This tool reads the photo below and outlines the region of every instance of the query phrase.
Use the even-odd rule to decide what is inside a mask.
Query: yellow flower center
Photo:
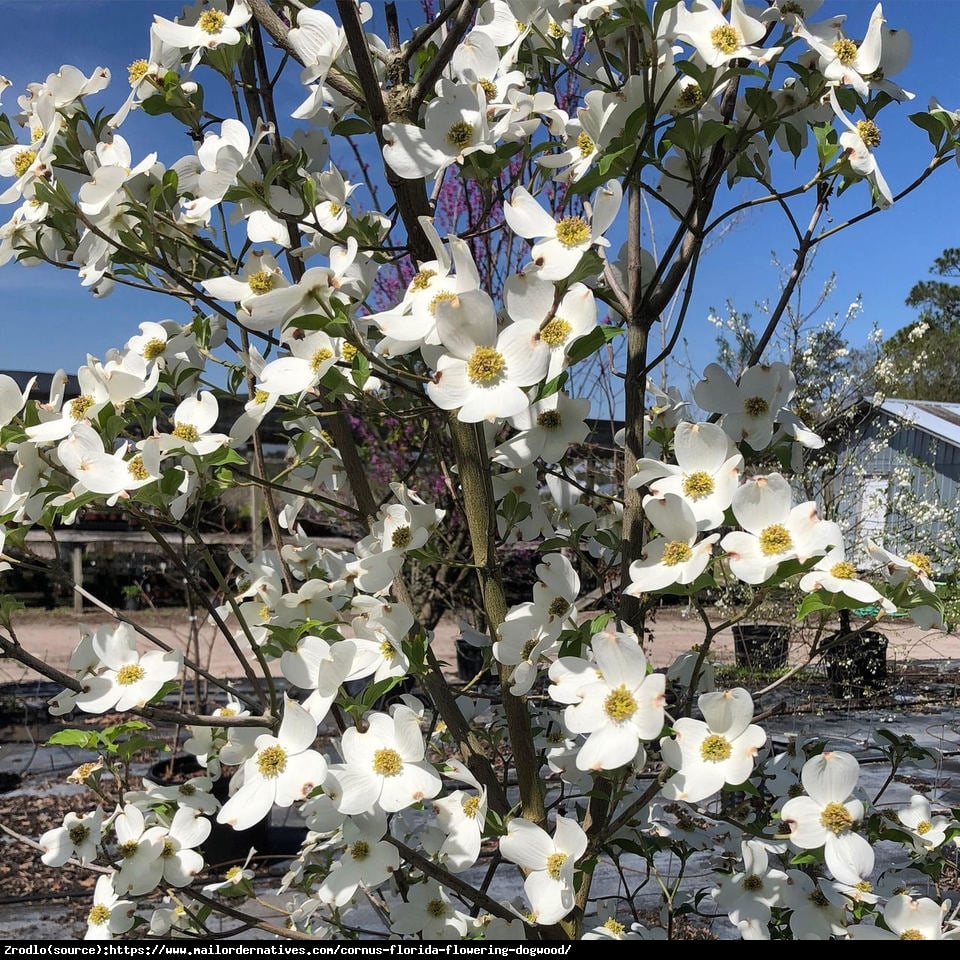
[[[480,806],[480,798],[477,796],[472,796],[462,801],[462,810],[465,816],[472,819],[476,818],[478,814]]]
[[[932,824],[928,821],[923,820],[918,823],[915,829],[916,833],[922,836],[929,832],[932,828]]]
[[[222,31],[226,18],[225,14],[216,10],[208,10],[201,15],[198,21],[198,25],[203,32],[213,35]]]
[[[356,861],[362,861],[368,858],[370,854],[370,850],[369,845],[366,841],[358,840],[350,847],[350,856]]]
[[[447,143],[456,148],[462,148],[470,144],[473,136],[474,129],[472,124],[465,120],[457,120],[449,129],[446,136]]]
[[[130,63],[128,67],[128,81],[131,86],[136,85],[146,75],[149,65],[147,60],[141,58]]]
[[[625,926],[613,918],[609,918],[604,922],[603,927],[616,937],[619,937],[623,935],[625,931]]]
[[[36,152],[32,150],[22,150],[15,155],[13,161],[14,174],[18,178],[22,177],[29,169],[35,160],[37,156]]]
[[[710,495],[714,492],[715,486],[714,478],[708,473],[704,471],[696,471],[690,474],[685,475],[682,486],[683,493],[695,501]]]
[[[31,129],[31,142],[36,143],[43,139],[45,131],[42,126],[36,126]]]
[[[260,270],[253,273],[248,277],[247,282],[250,289],[254,294],[259,295],[269,292],[273,289],[276,281],[276,277],[273,273],[264,270]]]
[[[565,247],[572,248],[587,243],[590,239],[590,229],[584,218],[577,216],[572,216],[561,219],[556,227],[556,237]]]
[[[483,385],[490,384],[499,380],[505,369],[506,363],[504,357],[492,347],[477,346],[467,362],[467,374],[472,383]]]
[[[375,773],[381,776],[390,777],[398,775],[402,770],[403,765],[402,760],[398,752],[389,748],[382,748],[375,751],[373,762],[373,769]]]
[[[681,91],[678,98],[678,103],[681,108],[686,109],[694,109],[698,108],[704,103],[705,99],[702,89],[699,84],[691,83],[685,86]]]
[[[435,314],[438,304],[442,302],[452,302],[458,299],[457,298],[455,293],[448,291],[440,291],[434,296],[429,305],[429,309],[432,314]]]
[[[902,932],[899,939],[904,940],[925,940],[926,938],[920,931],[915,928],[911,928]]]
[[[314,352],[310,360],[310,366],[313,371],[317,372],[325,362],[331,359],[334,355],[331,349],[325,347],[321,347]]]
[[[667,566],[671,567],[689,561],[692,556],[692,550],[686,542],[682,541],[672,541],[665,544],[663,555],[663,563]]]
[[[68,835],[72,844],[78,846],[84,843],[88,838],[90,834],[90,829],[86,826],[82,824],[74,824],[68,831]]]
[[[421,290],[426,289],[431,279],[436,275],[436,271],[429,269],[424,269],[416,273],[413,277],[410,283],[410,287],[415,290]]]
[[[257,766],[262,776],[267,779],[275,778],[285,771],[287,760],[287,754],[282,746],[276,744],[260,750],[257,756]]]
[[[732,26],[724,24],[716,27],[710,32],[710,39],[713,47],[726,55],[732,55],[741,45],[740,33]]]
[[[847,66],[853,63],[857,56],[858,48],[856,43],[848,38],[840,38],[833,43],[832,48],[841,64]]]
[[[829,907],[829,900],[820,888],[816,887],[808,896],[808,900],[816,906],[822,908]]]
[[[78,421],[83,419],[86,413],[94,404],[94,399],[88,395],[84,395],[74,399],[71,403],[70,408],[70,414],[73,419]]]
[[[759,418],[764,416],[768,413],[769,407],[768,402],[763,397],[756,396],[747,399],[744,404],[745,413],[749,416],[755,418]]]
[[[757,891],[763,889],[763,879],[756,875],[751,875],[744,878],[743,885],[744,890],[749,891]]]
[[[149,360],[155,359],[164,353],[166,346],[166,342],[159,338],[153,338],[144,345],[143,352],[144,359]]]
[[[269,399],[270,395],[266,390],[258,389],[254,392],[253,401],[260,406],[266,404]]]
[[[407,526],[403,526],[395,529],[392,535],[391,541],[393,549],[402,549],[406,547],[411,543],[412,537],[411,527]]]
[[[853,823],[853,818],[844,804],[834,801],[826,805],[820,816],[821,825],[835,834],[839,835],[849,829]]]
[[[135,840],[128,840],[119,846],[118,851],[122,859],[128,859],[134,856],[137,852],[139,848],[139,843]]]
[[[561,25],[555,21],[551,20],[547,30],[549,36],[554,39],[563,39],[566,35],[565,31]]]
[[[100,763],[88,762],[79,766],[67,779],[71,782],[82,783],[95,772],[100,769]]]
[[[446,906],[442,899],[437,898],[428,902],[426,906],[426,910],[429,915],[435,918],[440,918],[445,916],[446,912]]]
[[[96,904],[91,909],[88,914],[87,920],[89,925],[96,926],[100,926],[106,924],[110,919],[110,912],[109,908],[102,904]]]
[[[357,354],[359,349],[353,344],[348,342],[344,342],[341,347],[341,355],[344,360],[351,363],[353,359]]]
[[[524,645],[521,651],[521,661],[529,661],[534,650],[539,642],[537,638],[530,638]]]
[[[764,555],[773,556],[789,550],[793,545],[792,538],[788,530],[782,524],[773,524],[763,529],[759,537],[761,550]]]
[[[232,883],[236,883],[243,879],[243,868],[239,865],[235,865],[226,871],[225,876],[226,880]]]
[[[727,760],[731,755],[731,744],[723,735],[711,734],[705,738],[701,746],[701,758],[705,761],[713,763],[718,763]]]
[[[342,206],[336,203],[331,201],[329,204],[329,211],[332,216],[336,217],[343,210]]]
[[[179,786],[178,791],[182,796],[191,797],[196,794],[196,786],[190,783],[186,783]]]
[[[595,145],[591,138],[584,132],[581,132],[578,136],[577,141],[577,145],[582,158],[588,157],[595,150]]]
[[[176,852],[176,848],[172,840],[168,838],[164,840],[164,841],[160,856],[163,859],[168,859],[174,856]]]
[[[561,875],[562,868],[569,856],[565,853],[555,853],[547,856],[547,862],[546,871],[549,877],[554,880],[559,880]]]
[[[548,612],[552,617],[563,616],[570,610],[570,605],[563,597],[556,597],[551,603],[548,608]]]
[[[833,565],[830,569],[830,575],[838,579],[842,579],[846,580],[857,579],[857,574],[855,566],[851,563],[847,561],[843,561]]]
[[[622,722],[630,718],[638,708],[636,700],[622,683],[608,695],[604,702],[604,712],[615,722]]]
[[[379,650],[382,656],[386,658],[391,658],[395,656],[396,650],[393,644],[388,640],[384,640],[380,645]]]
[[[146,674],[145,670],[138,664],[129,664],[122,667],[117,671],[116,682],[121,685],[131,685],[141,680]]]
[[[859,891],[865,893],[869,893],[873,891],[873,887],[869,880],[863,879],[858,882],[854,887]]]
[[[916,567],[925,575],[929,577],[933,576],[933,567],[932,562],[926,554],[917,552],[913,552],[906,555],[905,559]]]
[[[542,326],[539,332],[541,341],[542,341],[552,348],[562,345],[572,331],[572,325],[564,319],[558,317],[554,317]]]
[[[562,424],[562,418],[560,414],[557,410],[548,410],[537,415],[537,424],[539,428],[549,431],[557,430]]]
[[[172,433],[173,436],[187,443],[195,443],[199,438],[199,432],[193,424],[177,422]]]
[[[881,133],[879,128],[873,120],[863,119],[857,122],[856,127],[857,132],[863,142],[867,147],[872,149],[878,147],[881,142]]]
[[[483,78],[477,82],[484,93],[487,104],[493,102],[497,99],[497,89],[495,84],[489,78]]]

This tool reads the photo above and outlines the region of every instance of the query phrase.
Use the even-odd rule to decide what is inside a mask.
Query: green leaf
[[[942,110],[931,112],[920,112],[909,115],[909,120],[926,132],[933,147],[939,153],[945,138],[950,131],[949,118]]]
[[[831,123],[814,124],[812,128],[816,138],[818,155],[821,166],[826,167],[830,165],[839,148],[836,130]]]
[[[365,119],[353,116],[340,121],[334,125],[330,132],[332,137],[347,137],[373,133],[374,129],[370,122]]]
[[[571,346],[567,354],[571,365],[589,357],[600,349],[607,343],[624,334],[626,329],[617,326],[599,325],[588,334],[576,340]]]
[[[74,729],[67,729],[53,734],[45,743],[49,746],[55,745],[77,747],[89,750],[96,750],[99,744],[99,734],[95,732],[85,731]]]
[[[247,460],[234,449],[227,447],[221,447],[211,453],[203,458],[203,462],[210,466],[245,465]]]
[[[352,371],[353,380],[358,389],[362,390],[370,377],[370,364],[368,359],[362,352],[358,351],[353,358]]]
[[[833,611],[832,605],[824,600],[820,591],[809,594],[804,598],[799,607],[795,618],[800,622],[813,613],[820,611]]]
[[[744,92],[746,102],[750,109],[762,120],[767,120],[775,116],[777,112],[777,105],[775,100],[768,90],[756,87],[748,87]]]
[[[11,618],[13,614],[21,610],[25,609],[25,605],[15,597],[8,595],[4,595],[0,597],[0,623],[9,630],[11,629]]]

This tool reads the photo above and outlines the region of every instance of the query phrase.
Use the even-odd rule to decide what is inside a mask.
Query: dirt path
[[[83,612],[28,610],[14,616],[15,637],[27,651],[60,670],[67,671],[70,656],[84,629],[92,630],[111,622],[107,613],[93,610]],[[960,635],[923,631],[904,620],[892,620],[882,628],[889,641],[888,659],[896,664],[912,660],[957,660],[960,667]],[[703,640],[703,628],[697,621],[683,617],[677,608],[666,608],[648,625],[650,633],[645,640],[645,649],[655,667],[666,667],[675,657]],[[200,663],[215,675],[225,679],[239,677],[242,673],[236,657],[227,642],[211,623],[199,623],[197,629]],[[167,645],[186,650],[191,636],[189,617],[184,609],[166,609],[131,614],[144,629]],[[443,620],[436,630],[433,645],[439,659],[446,662],[449,675],[456,676],[455,640],[460,631],[454,621]],[[8,659],[0,659],[0,682],[21,682],[37,678],[38,674]],[[722,663],[734,662],[734,641],[729,630],[717,635],[712,648],[713,659]],[[791,646],[791,663],[801,662],[804,652],[802,642]],[[143,649],[151,649],[150,641],[143,638]]]

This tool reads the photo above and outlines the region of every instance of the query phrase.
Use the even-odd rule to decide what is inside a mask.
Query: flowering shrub
[[[774,748],[746,688],[714,690],[710,643],[740,616],[713,619],[702,598],[720,582],[748,584],[755,606],[786,580],[797,584],[819,654],[833,613],[870,604],[931,626],[942,618],[927,558],[869,547],[875,577],[851,563],[841,532],[761,457],[795,466],[823,441],[791,409],[797,381],[784,363],[758,364],[783,309],[777,308],[739,379],[711,364],[692,395],[705,421],[671,391],[646,394],[651,332],[679,294],[678,336],[705,239],[744,202],[722,209],[729,190],[786,210],[796,233],[796,271],[820,241],[894,201],[876,160],[880,111],[911,97],[892,80],[910,52],[905,32],[888,29],[878,4],[858,44],[840,19],[813,21],[818,1],[777,2],[761,13],[731,4],[454,0],[405,34],[396,12],[339,0],[336,12],[260,0],[212,0],[150,27],[150,57],[131,64],[126,102],[94,109],[111,77],[65,66],[19,98],[18,131],[0,125],[1,202],[14,208],[0,241],[0,262],[68,268],[97,297],[124,283],[161,294],[157,314],[102,359],[88,357],[74,397],[57,377],[48,403],[31,402],[9,377],[0,377],[0,439],[15,468],[0,490],[7,549],[24,550],[26,530],[41,525],[54,538],[89,506],[111,506],[148,530],[203,604],[245,683],[204,675],[223,702],[207,714],[167,704],[194,665],[177,651],[139,652],[135,619],[83,636],[65,673],[17,643],[8,606],[0,649],[62,684],[53,714],[120,712],[138,718],[97,733],[67,731],[53,738],[100,754],[77,772],[83,807],[41,837],[44,862],[100,867],[86,936],[205,934],[216,911],[289,937],[664,938],[683,914],[725,915],[744,938],[952,938],[958,928],[903,868],[937,876],[957,824],[917,798],[894,820],[860,789],[857,758],[816,743]],[[292,806],[310,831],[282,884],[283,920],[256,920],[244,910],[257,881],[255,860],[211,876],[203,851],[214,826],[243,831]],[[588,484],[580,457],[590,402],[567,391],[575,364],[608,355],[623,381],[622,471]],[[239,577],[205,547],[204,515],[232,489],[257,487],[270,542],[233,557]],[[687,598],[703,624],[698,647],[665,676],[652,670],[642,645],[646,610],[663,593]],[[488,652],[499,678],[488,699],[451,684],[431,647],[432,629],[448,608],[470,615],[463,631]],[[142,730],[162,719],[184,724],[200,771],[179,789],[129,779],[132,755],[156,746]],[[119,131],[136,111],[181,122],[196,145],[187,156],[140,155]],[[936,104],[912,117],[932,143],[932,158],[905,194],[955,155],[960,120]],[[323,547],[300,524],[329,513],[363,528],[352,549]],[[508,607],[501,570],[521,542],[537,577],[527,599]],[[930,759],[902,736],[878,737],[892,767]],[[827,200],[848,190],[866,205],[843,223],[825,221]],[[656,256],[641,245],[644,204],[669,236]],[[201,590],[179,543],[192,543],[221,595]],[[281,103],[277,75],[299,67],[299,103]],[[711,876],[692,892],[679,884],[696,856]],[[882,839],[897,851],[879,877],[872,845]],[[521,901],[495,894],[502,876],[523,880]],[[588,575],[604,605],[590,609],[580,584]],[[795,185],[771,186],[785,168],[804,169]],[[641,893],[661,907],[641,925]],[[176,908],[148,900],[162,890]]]

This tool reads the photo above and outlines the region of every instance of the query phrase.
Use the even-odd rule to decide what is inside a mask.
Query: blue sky
[[[807,288],[807,299],[816,295],[821,280],[833,270],[837,272],[837,289],[825,313],[845,311],[847,304],[862,292],[865,310],[853,333],[854,342],[865,337],[873,320],[888,334],[913,319],[914,313],[902,304],[912,284],[927,276],[932,261],[946,246],[960,246],[958,215],[960,171],[954,164],[938,173],[918,193],[825,244]],[[11,115],[17,111],[16,98],[29,80],[41,80],[65,62],[89,72],[97,66],[108,66],[116,80],[90,104],[113,110],[126,98],[126,65],[147,52],[149,24],[153,14],[176,17],[183,4],[166,0],[0,0],[0,72],[14,82],[3,98],[3,111]],[[89,351],[98,357],[136,332],[138,322],[166,318],[176,306],[162,298],[123,292],[94,302],[70,272],[23,268],[12,264],[0,269],[0,290],[6,306],[0,313],[0,368],[50,370],[62,366],[73,372]],[[879,116],[884,139],[876,154],[884,174],[895,193],[912,180],[929,158],[926,136],[906,120],[907,113],[923,110],[932,95],[948,108],[960,108],[960,79],[956,67],[956,47],[960,34],[960,4],[952,0],[889,0],[883,7],[889,26],[908,29],[915,48],[910,66],[896,79],[917,98],[903,109],[892,105]],[[713,359],[713,330],[704,320],[710,308],[732,298],[740,309],[753,311],[753,301],[777,297],[777,274],[770,262],[771,250],[787,261],[792,242],[779,217],[764,214],[747,216],[705,257],[685,334],[690,341],[692,362],[699,367]],[[851,36],[861,36],[874,6],[873,0],[828,0],[814,19],[847,12]],[[834,208],[835,217],[863,206],[866,187],[854,187]],[[191,149],[186,138],[166,142],[162,158],[169,162]],[[134,141],[143,118],[125,124],[123,133]],[[134,147],[135,160],[154,147],[151,140]]]

